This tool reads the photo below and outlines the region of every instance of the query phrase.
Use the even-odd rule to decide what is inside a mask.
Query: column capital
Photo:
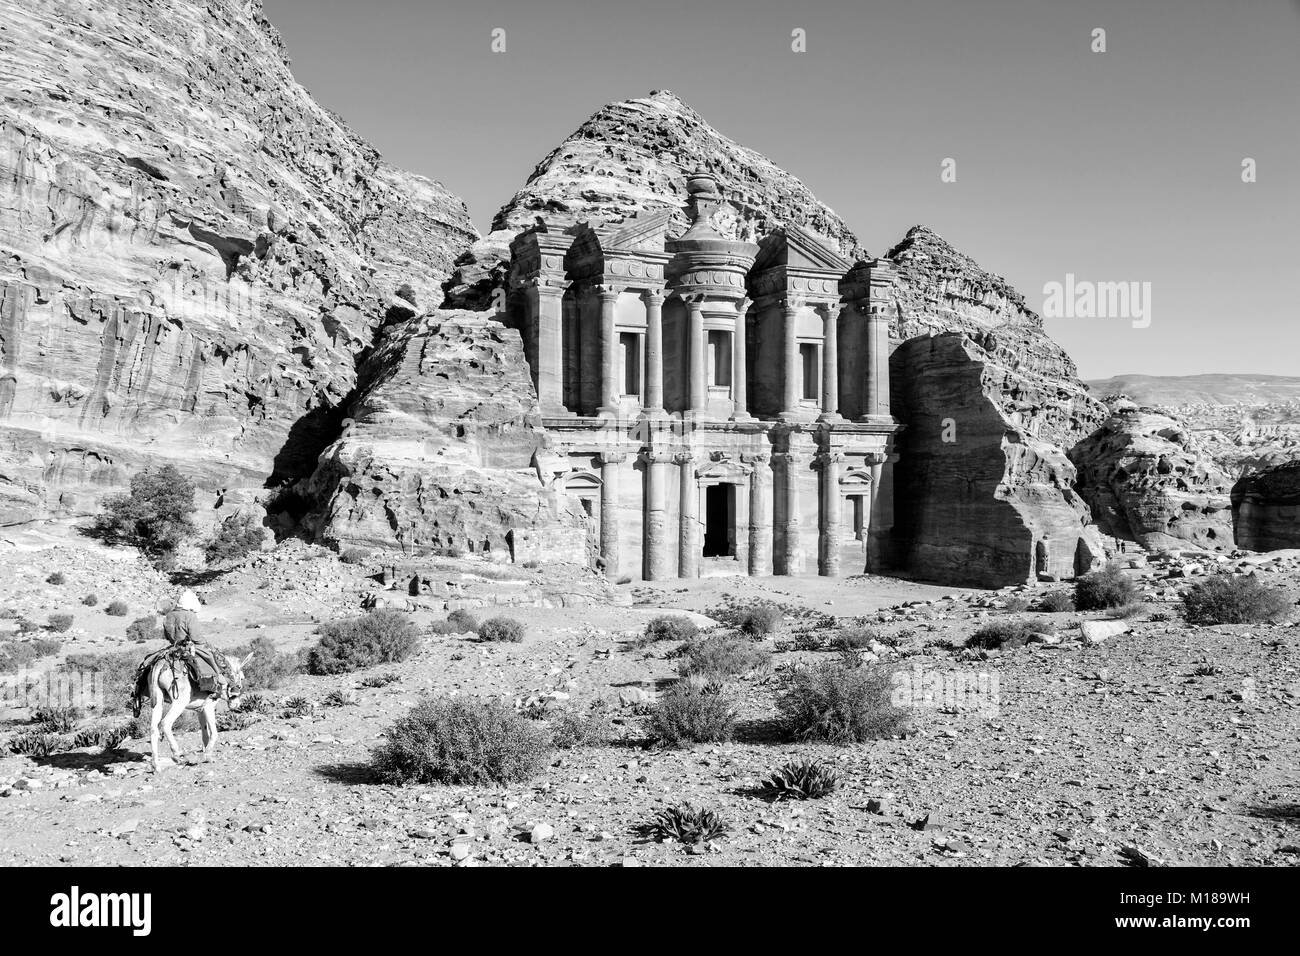
[[[650,465],[675,463],[678,457],[676,452],[661,450],[663,449],[643,449],[638,456],[645,464]]]
[[[527,290],[543,294],[559,296],[563,294],[572,283],[562,275],[556,274],[537,274],[526,279],[520,284]]]
[[[665,290],[661,288],[643,289],[641,296],[644,302],[650,306],[662,306],[666,298]]]
[[[846,455],[837,451],[825,451],[816,454],[816,461],[823,466],[842,464],[846,459]]]
[[[838,316],[845,304],[838,300],[834,302],[822,302],[817,304],[816,307],[819,312],[823,313],[826,318],[834,318]]]
[[[629,455],[627,451],[620,450],[600,451],[596,456],[601,465],[616,465],[624,463],[628,460]]]
[[[808,463],[812,460],[812,454],[806,451],[791,451],[787,450],[773,453],[774,458],[784,463],[787,467],[791,467]]]
[[[598,295],[602,302],[615,302],[620,294],[625,291],[625,287],[618,285],[607,283],[592,286],[593,291]]]
[[[796,313],[801,310],[807,305],[807,301],[803,296],[795,295],[787,295],[782,298],[781,305],[784,311],[787,315]]]
[[[770,464],[772,457],[771,453],[763,452],[757,453],[743,453],[740,457],[743,464],[759,467]]]
[[[693,452],[689,451],[673,452],[673,461],[680,465],[693,465],[695,461],[695,456]]]

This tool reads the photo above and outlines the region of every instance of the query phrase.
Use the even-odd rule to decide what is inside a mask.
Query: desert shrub
[[[26,667],[38,658],[36,650],[30,642],[10,641],[0,644],[0,673],[14,673]]]
[[[64,665],[64,670],[93,672],[99,674],[105,685],[105,700],[103,710],[105,714],[117,713],[125,709],[134,690],[134,680],[136,671],[141,659],[139,653],[130,651],[113,654],[86,653],[70,655]]]
[[[266,530],[258,516],[249,512],[242,512],[227,517],[218,527],[204,546],[204,555],[208,565],[220,565],[240,560],[261,550],[266,536]]]
[[[50,638],[37,638],[29,642],[30,646],[38,658],[52,655],[58,653],[62,646],[61,640]]]
[[[1049,613],[1063,613],[1075,610],[1075,600],[1067,591],[1054,591],[1043,596],[1038,605],[1038,610]]]
[[[462,609],[457,609],[450,612],[447,617],[447,621],[455,626],[459,629],[458,633],[478,633],[480,625],[478,620],[473,614],[466,610]]]
[[[765,666],[770,662],[770,654],[766,649],[755,646],[752,642],[732,636],[715,635],[703,639],[690,642],[683,649],[683,658],[679,666],[679,674],[683,677],[698,675],[722,678],[741,675]]]
[[[706,808],[697,808],[688,802],[657,810],[649,821],[639,828],[643,834],[653,839],[674,841],[687,846],[719,839],[727,833],[728,826],[716,812]]]
[[[35,709],[32,718],[32,723],[38,726],[42,731],[58,733],[66,733],[73,730],[82,717],[80,709],[74,706],[43,706]]]
[[[1025,646],[1028,642],[1030,635],[1043,631],[1044,625],[1038,622],[997,620],[980,627],[967,641],[966,647],[978,649],[995,649],[1008,650]]]
[[[46,578],[46,582],[51,585],[59,586],[64,584],[66,580],[65,575],[60,572],[53,572]]]
[[[107,615],[117,617],[125,617],[129,612],[129,607],[126,602],[119,600],[115,600],[106,607],[105,612]]]
[[[442,636],[455,635],[461,633],[457,626],[446,620],[431,622],[427,627],[427,633],[433,636]]]
[[[734,623],[743,634],[755,638],[762,638],[776,631],[782,623],[783,616],[778,609],[770,605],[761,604],[753,607],[744,609],[736,615]]]
[[[839,774],[835,769],[820,761],[812,760],[789,761],[762,782],[761,790],[774,800],[792,799],[805,800],[822,798],[835,791],[839,783]]]
[[[256,691],[242,695],[238,710],[263,715],[269,715],[277,712],[281,709],[274,699],[267,695]]]
[[[841,629],[830,644],[834,650],[851,650],[856,651],[868,648],[872,642],[880,642],[880,636],[875,629],[867,627],[847,627]]]
[[[1028,599],[1021,595],[1012,595],[1004,599],[1004,609],[1010,613],[1017,613],[1025,611],[1029,609],[1031,603]]]
[[[548,731],[523,718],[502,700],[461,697],[448,698],[425,698],[387,732],[387,740],[372,752],[372,765],[377,776],[384,782],[403,784],[418,783],[438,783],[458,785],[501,785],[531,779],[545,767],[551,754]]]
[[[665,641],[688,641],[693,639],[699,634],[699,628],[691,619],[678,615],[656,617],[647,624],[644,636],[641,643],[647,644]]]
[[[355,706],[359,704],[360,700],[358,693],[352,689],[335,689],[325,696],[322,703],[326,706],[332,707]]]
[[[217,728],[219,732],[229,732],[243,730],[263,720],[266,715],[256,712],[249,712],[242,709],[236,710],[223,710],[218,712],[216,716]]]
[[[702,686],[690,680],[681,680],[676,682],[661,696],[652,709],[649,724],[649,732],[654,739],[670,746],[679,746],[702,742],[728,741],[734,734],[736,715],[734,709],[718,685]]]
[[[300,696],[294,696],[283,700],[281,713],[285,718],[296,717],[309,717],[315,714],[316,704],[308,698]]]
[[[277,688],[290,678],[303,670],[302,654],[278,651],[274,643],[268,637],[257,637],[249,643],[232,648],[227,651],[227,655],[241,660],[251,653],[253,657],[243,669],[245,690],[264,690]]]
[[[78,748],[89,747],[101,747],[105,750],[116,750],[132,736],[132,721],[102,721],[76,733],[73,739],[73,746]]]
[[[407,615],[387,609],[372,611],[361,616],[326,624],[320,629],[321,639],[307,654],[307,671],[316,675],[338,674],[381,664],[403,661],[417,651],[419,634]]]
[[[369,562],[370,558],[370,552],[359,548],[348,548],[339,553],[339,558],[340,562],[350,565],[363,565]]]
[[[412,305],[417,305],[416,293],[412,286],[408,283],[402,283],[393,295],[404,300]]]
[[[61,734],[39,731],[33,731],[13,736],[8,742],[10,753],[32,757],[44,757],[70,749],[73,744],[72,739]]]
[[[488,619],[479,626],[478,633],[481,639],[491,642],[501,642],[518,643],[524,641],[525,627],[523,623],[513,619],[502,617]]]
[[[126,628],[126,638],[139,644],[162,637],[155,617],[150,616],[136,619]]]
[[[1216,575],[1196,583],[1183,597],[1184,618],[1190,623],[1201,625],[1267,622],[1276,620],[1291,610],[1292,604],[1283,591],[1263,585],[1256,577],[1247,576]]]
[[[400,675],[391,672],[367,675],[362,678],[360,682],[363,687],[370,688],[381,688],[387,686],[400,680]]]
[[[547,717],[553,748],[564,750],[580,747],[599,746],[608,742],[612,736],[612,724],[604,707],[593,707],[590,713],[584,714],[573,706],[565,706],[552,711]]]
[[[1147,605],[1140,601],[1134,601],[1107,609],[1105,613],[1105,618],[1113,620],[1131,620],[1139,617],[1146,613]]]
[[[65,633],[70,629],[73,623],[74,619],[72,614],[62,613],[52,615],[48,618],[47,629],[55,633]]]
[[[794,673],[776,703],[787,734],[794,740],[817,740],[840,744],[887,738],[905,731],[909,725],[909,714],[891,702],[891,675],[886,669],[824,662]]]
[[[144,469],[131,478],[129,493],[107,497],[103,503],[104,510],[96,519],[93,531],[110,544],[125,544],[136,547],[155,558],[170,555],[194,530],[193,521],[195,486],[171,464]]]
[[[81,602],[83,606],[92,607],[97,606],[99,599],[95,593],[91,593],[84,596]]]
[[[1136,588],[1133,581],[1114,563],[1103,568],[1089,573],[1078,578],[1075,583],[1074,604],[1079,611],[1099,610],[1124,605],[1133,601],[1136,596]]]

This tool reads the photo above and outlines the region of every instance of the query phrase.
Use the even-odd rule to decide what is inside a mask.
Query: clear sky
[[[722,133],[763,153],[804,181],[855,230],[868,250],[881,254],[913,224],[925,223],[992,271],[1003,274],[1042,312],[1046,282],[1150,282],[1150,325],[1140,329],[1124,318],[1048,318],[1047,330],[1074,356],[1083,375],[1300,372],[1300,49],[1300,3],[1295,0],[610,0],[264,0],[267,14],[286,40],[297,79],[397,165],[439,180],[466,201],[481,231],[547,153],[604,103],[670,88]],[[492,29],[506,30],[506,53],[491,52]],[[1256,160],[1257,182],[1242,183],[1242,160]],[[956,161],[956,182],[940,182],[941,162]],[[1095,28],[1106,30],[1106,53],[1091,51]],[[806,52],[791,51],[794,29],[806,30]]]

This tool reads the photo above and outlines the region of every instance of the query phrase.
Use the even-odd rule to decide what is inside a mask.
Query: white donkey
[[[217,741],[216,705],[220,697],[215,693],[200,692],[193,687],[186,667],[162,659],[150,668],[147,684],[151,709],[151,749],[154,772],[159,770],[159,751],[160,727],[174,758],[179,763],[183,755],[173,734],[173,725],[185,710],[197,710],[204,747],[204,761],[210,761]],[[229,688],[229,706],[233,709],[238,707],[244,679],[243,669],[251,660],[254,654],[250,653],[242,659],[227,657],[232,676]]]

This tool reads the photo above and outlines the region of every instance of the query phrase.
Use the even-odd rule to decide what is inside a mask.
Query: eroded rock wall
[[[1234,544],[1230,480],[1198,442],[1184,422],[1145,407],[1119,402],[1110,418],[1068,452],[1078,472],[1077,485],[1102,533],[1135,542],[1151,551],[1190,545],[1213,550],[1230,550]]]
[[[311,483],[314,496],[325,505],[314,521],[320,540],[339,547],[399,547],[409,553],[465,553],[518,562],[588,563],[588,538],[585,516],[569,511],[570,505],[543,485],[537,461],[546,455],[547,440],[518,331],[505,328],[488,312],[442,311],[393,324],[361,369],[364,386],[340,438],[327,450]]]
[[[1237,545],[1245,549],[1259,551],[1300,548],[1300,461],[1293,461],[1251,474],[1239,479],[1232,489],[1231,497]]]
[[[454,257],[477,236],[463,203],[437,183],[386,166],[377,152],[313,100],[293,79],[279,37],[263,16],[260,2],[179,0],[163,5],[136,0],[0,0],[0,377],[0,522],[53,512],[84,512],[146,462],[172,461],[212,493],[310,473],[319,452],[335,435],[345,398],[355,386],[355,356],[368,347],[391,294],[405,283],[425,307],[435,306]]]
[[[912,338],[895,349],[891,362],[894,415],[907,425],[899,440],[900,459],[895,468],[895,555],[902,569],[920,578],[985,587],[1032,582],[1041,576],[1064,580],[1092,568],[1102,555],[1101,539],[1084,503],[1073,490],[1074,469],[1059,445],[1042,438],[1019,421],[1024,411],[1008,411],[1004,388],[1013,371],[974,338],[959,332]],[[1019,401],[1038,403],[1047,396],[1031,396],[1022,380]]]

